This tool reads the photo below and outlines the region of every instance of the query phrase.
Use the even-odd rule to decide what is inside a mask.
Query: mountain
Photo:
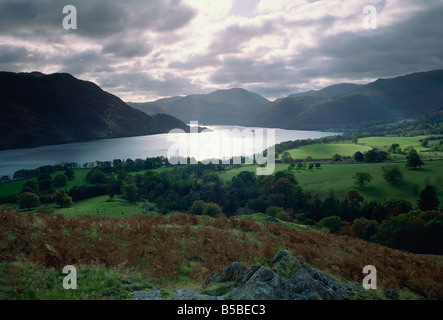
[[[104,91],[94,83],[77,79],[71,75],[60,73],[46,75],[38,72],[22,73],[0,72],[0,150],[77,142],[91,140],[145,135],[165,133],[172,129],[179,128],[185,130],[190,129],[185,123],[171,116],[162,114],[150,116],[129,106],[116,96]]]
[[[358,128],[410,118],[432,113],[438,111],[443,105],[443,70],[416,73],[389,79],[381,79],[365,85],[360,85],[344,83],[327,87],[321,90],[295,94],[283,99],[278,99],[270,106],[250,119],[247,125],[252,126],[275,127],[287,129],[316,130],[330,130]]]
[[[268,100],[257,94],[238,88],[234,88],[226,90],[218,90],[209,94],[200,94],[169,98],[146,103],[128,103],[133,107],[143,111],[148,114],[160,111],[174,116],[187,123],[190,121],[198,121],[203,124],[210,125],[210,124],[243,125],[247,123],[249,118],[259,110],[270,104]]]
[[[148,115],[152,115],[160,113],[166,113],[165,108],[163,108],[163,106],[169,103],[174,102],[183,98],[184,97],[178,96],[174,96],[176,97],[165,98],[157,100],[153,102],[146,102],[142,103],[132,102],[127,102],[128,105],[134,108],[144,112],[148,114]]]

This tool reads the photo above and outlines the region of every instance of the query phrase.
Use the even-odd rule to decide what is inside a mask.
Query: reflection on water
[[[167,140],[168,134],[153,135],[124,138],[99,140],[77,143],[39,147],[35,148],[0,151],[0,176],[7,175],[12,176],[14,172],[20,169],[34,169],[46,165],[53,165],[68,162],[76,162],[81,165],[86,162],[105,161],[111,161],[114,159],[135,159],[139,158],[144,159],[151,157],[162,156],[167,156],[168,150],[175,142]],[[340,133],[275,129],[275,143],[293,140],[314,139],[338,134]],[[214,131],[211,133],[200,133],[198,134],[202,141],[208,141],[204,135],[213,135],[227,129],[231,130],[236,129],[242,131],[246,127],[236,126],[204,126]],[[250,155],[255,152],[263,151],[252,148],[252,142],[244,143],[245,139],[240,136],[231,136],[232,141],[227,142],[233,145],[243,143],[245,155]],[[267,128],[251,128],[252,130],[257,129],[262,129],[266,132]],[[182,133],[188,137],[193,134]],[[263,145],[263,149],[270,145]],[[197,161],[202,159],[197,157]]]

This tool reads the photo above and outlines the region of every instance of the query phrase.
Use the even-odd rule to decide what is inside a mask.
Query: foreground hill
[[[99,139],[123,137],[165,133],[174,128],[187,129],[185,124],[172,116],[162,115],[151,116],[130,107],[117,97],[103,90],[95,84],[90,82],[79,80],[68,74],[56,74],[46,75],[38,72],[26,73],[20,73],[0,72],[0,150],[85,141]]]
[[[310,91],[289,96],[284,99],[276,100],[272,105],[251,119],[248,124],[252,126],[277,127],[288,129],[320,130],[331,129],[357,128],[409,118],[414,118],[419,115],[430,114],[437,111],[443,107],[443,70],[416,73],[390,79],[380,79],[366,85],[344,84],[331,86],[318,91]]]
[[[323,233],[309,228],[291,224],[283,224],[274,219],[270,220],[254,221],[247,216],[235,218],[195,216],[183,214],[153,215],[143,214],[120,218],[86,215],[67,217],[62,214],[18,213],[0,207],[1,231],[0,236],[0,259],[3,264],[20,261],[20,266],[25,262],[41,268],[54,269],[62,276],[60,271],[67,263],[79,267],[79,281],[85,272],[80,267],[98,267],[113,270],[129,275],[134,273],[144,275],[142,280],[164,288],[199,288],[204,280],[219,269],[225,269],[233,262],[239,262],[247,268],[257,265],[273,267],[282,271],[290,271],[285,276],[293,276],[292,271],[278,268],[271,261],[281,249],[290,251],[295,258],[325,273],[361,284],[364,277],[362,270],[365,265],[376,266],[378,278],[377,284],[382,292],[389,287],[409,296],[422,296],[428,299],[441,299],[443,295],[441,276],[443,265],[443,256],[414,254],[385,247],[380,245],[349,237]],[[61,284],[59,294],[63,297],[68,294],[78,298],[83,290],[63,290]],[[26,288],[25,292],[36,291],[43,286],[21,285],[16,283],[16,288]],[[27,278],[37,279],[34,271]],[[11,295],[19,295],[20,291],[11,290]],[[52,278],[51,294],[55,291]],[[222,284],[215,279],[214,283]],[[82,285],[89,282],[83,280]]]
[[[148,114],[159,112],[170,114],[178,118],[187,123],[190,121],[198,121],[203,124],[212,125],[222,124],[231,125],[245,125],[253,114],[256,114],[257,110],[262,110],[262,108],[270,103],[267,99],[257,94],[238,88],[234,88],[227,90],[218,90],[209,94],[190,95],[185,97],[174,97],[146,103],[127,103],[133,107],[141,110]]]

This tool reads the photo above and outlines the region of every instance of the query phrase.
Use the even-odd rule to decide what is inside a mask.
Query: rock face
[[[363,293],[365,291],[361,285],[341,280],[318,270],[297,259],[288,251],[282,250],[272,259],[271,268],[260,266],[251,266],[248,270],[237,263],[233,263],[225,270],[219,270],[206,280],[203,292],[209,295],[213,294],[222,293],[219,297],[226,300],[339,300],[348,299],[351,295]],[[224,294],[222,288],[227,288]]]
[[[348,299],[353,295],[363,294],[367,291],[359,284],[342,280],[316,269],[297,259],[288,250],[282,250],[276,254],[271,263],[271,268],[257,265],[252,266],[248,269],[236,261],[232,263],[225,269],[218,270],[204,281],[202,293],[192,292],[188,290],[176,290],[168,297],[162,297],[159,290],[150,292],[133,293],[134,299],[168,299],[179,300],[184,299],[197,300],[343,300]]]

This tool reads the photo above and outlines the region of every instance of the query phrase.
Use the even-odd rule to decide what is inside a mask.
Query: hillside
[[[255,221],[247,217],[231,218],[222,217],[216,218],[195,216],[183,214],[153,215],[136,215],[124,218],[115,218],[88,215],[69,218],[61,214],[47,214],[42,212],[37,214],[19,213],[0,208],[4,236],[0,240],[4,250],[0,250],[1,266],[9,272],[17,258],[22,262],[16,266],[25,266],[25,262],[34,267],[26,283],[16,283],[16,287],[28,290],[4,292],[9,288],[5,286],[0,291],[6,298],[23,297],[28,291],[44,294],[46,286],[40,283],[30,282],[44,277],[35,277],[36,273],[47,273],[55,269],[62,276],[59,270],[68,262],[82,267],[79,271],[82,280],[87,268],[103,268],[128,274],[143,274],[142,280],[163,288],[199,288],[204,280],[219,269],[224,269],[236,260],[248,268],[254,265],[269,265],[273,257],[282,249],[290,251],[296,258],[316,269],[346,280],[361,283],[364,276],[361,269],[367,264],[375,265],[380,276],[378,283],[381,295],[387,287],[392,287],[406,297],[413,298],[423,296],[429,299],[439,299],[442,295],[442,285],[438,278],[442,270],[442,257],[437,255],[419,255],[393,249],[351,237],[326,234],[309,228],[301,230],[294,224],[284,224],[275,220]],[[59,298],[89,294],[102,299],[107,298],[93,289],[73,290],[63,290],[61,286],[57,293]],[[119,284],[110,282],[114,286],[106,291],[115,291]],[[116,292],[114,299],[118,299],[120,294]],[[90,281],[83,282],[84,287]]]
[[[150,116],[138,110],[133,109],[116,96],[104,91],[94,83],[80,80],[68,74],[56,74],[46,75],[38,72],[26,73],[20,73],[0,72],[0,112],[2,116],[0,120],[0,150],[33,147],[45,145],[69,143],[99,139],[114,138],[164,133],[175,128],[188,129],[186,125],[174,117],[165,115]]]
[[[380,79],[367,85],[341,84],[328,87],[318,91],[312,91],[291,95],[284,99],[277,100],[269,107],[251,119],[248,124],[252,126],[277,127],[288,129],[320,130],[333,129],[360,128],[402,119],[413,118],[419,115],[429,114],[438,111],[443,105],[443,70],[416,73],[390,79]]]
[[[271,102],[257,94],[238,88],[234,88],[227,90],[218,90],[209,94],[205,94],[189,95],[185,97],[174,97],[146,103],[127,103],[130,105],[148,114],[159,112],[170,114],[187,123],[190,121],[199,121],[199,123],[210,125],[222,124],[231,125],[245,125],[252,114],[256,114],[258,109],[259,111]]]

